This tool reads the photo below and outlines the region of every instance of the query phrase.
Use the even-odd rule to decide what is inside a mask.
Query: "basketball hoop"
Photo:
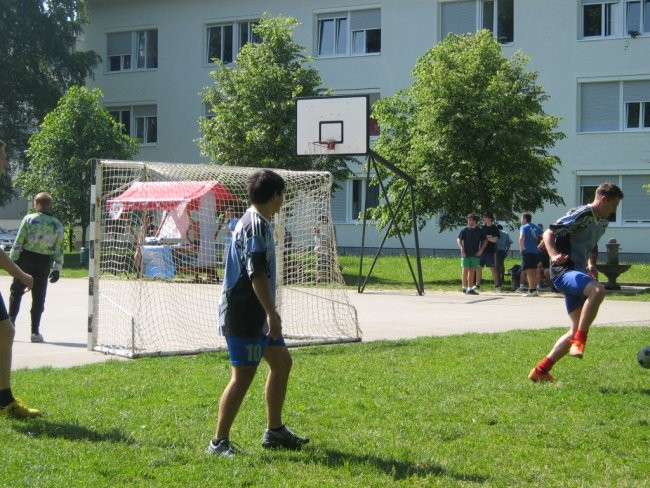
[[[337,140],[329,139],[324,141],[309,141],[309,147],[308,154],[319,155],[327,154],[336,150],[336,147],[338,143]]]

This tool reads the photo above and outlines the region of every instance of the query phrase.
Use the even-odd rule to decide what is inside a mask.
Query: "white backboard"
[[[368,95],[363,95],[349,96],[309,97],[296,99],[297,119],[297,145],[296,150],[298,155],[367,155],[369,138],[368,129]]]

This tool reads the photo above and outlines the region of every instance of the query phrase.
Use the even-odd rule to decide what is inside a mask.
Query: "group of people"
[[[461,254],[462,282],[462,292],[471,295],[478,295],[482,282],[483,267],[490,267],[495,291],[501,291],[505,277],[505,261],[508,253],[513,243],[512,239],[500,224],[494,225],[494,215],[490,212],[485,212],[483,216],[483,225],[479,225],[479,217],[475,214],[468,214],[467,219],[467,226],[460,231],[457,241]],[[527,297],[538,296],[544,281],[550,278],[549,269],[549,258],[542,241],[543,228],[539,225],[532,223],[532,215],[524,212],[521,216],[521,225],[518,242],[521,255],[520,276],[521,285],[518,289]]]
[[[218,330],[226,339],[231,366],[231,377],[220,398],[215,433],[207,448],[207,453],[225,457],[235,456],[238,450],[230,439],[231,428],[262,359],[267,361],[269,368],[265,389],[266,409],[266,427],[262,436],[262,445],[267,448],[299,449],[310,441],[286,428],[282,420],[282,411],[286,395],[292,359],[282,334],[282,319],[276,308],[275,240],[271,220],[280,209],[284,201],[285,181],[276,172],[264,169],[251,174],[246,184],[251,205],[231,231],[231,240],[225,260],[225,273],[218,311]],[[596,191],[594,201],[571,210],[543,233],[543,246],[549,255],[551,278],[555,287],[565,295],[565,304],[571,323],[569,331],[560,337],[551,350],[527,375],[533,382],[554,381],[549,371],[563,356],[583,357],[589,329],[604,298],[604,286],[588,274],[594,270],[590,252],[604,232],[624,193],[615,184],[603,183]],[[483,226],[478,228],[478,217],[471,213],[467,218],[468,225],[458,236],[463,270],[463,288],[466,293],[476,292],[476,269],[483,265],[491,268],[496,287],[501,285],[498,262],[509,246],[508,239],[493,222],[494,216],[487,211],[483,216]],[[14,397],[10,386],[11,354],[15,317],[8,314],[0,295],[0,414],[24,418],[37,417],[40,413]],[[34,241],[27,238],[17,243],[16,262],[0,251],[0,265],[12,275],[22,291],[36,288],[37,275],[41,280],[44,273],[26,264],[40,262],[43,248],[33,247]],[[529,214],[523,214],[520,244],[530,287],[535,279],[530,249],[539,247],[539,227],[531,228]],[[35,221],[57,227],[49,214],[50,196],[40,193],[35,204],[36,212],[25,218],[20,232]],[[45,262],[56,265],[49,275],[51,281],[56,281],[60,268],[59,255],[50,254]],[[3,143],[0,147],[0,172],[7,165]],[[24,271],[20,264],[31,270],[31,275]]]
[[[469,295],[478,295],[482,281],[482,270],[485,266],[490,268],[495,290],[500,291],[503,283],[505,272],[505,260],[509,249],[512,244],[512,240],[507,232],[501,226],[494,223],[494,215],[490,212],[484,212],[483,217],[483,225],[479,227],[479,216],[472,213],[467,216],[467,226],[460,231],[457,240],[461,255],[461,264],[462,272],[461,276],[462,286],[462,292]]]

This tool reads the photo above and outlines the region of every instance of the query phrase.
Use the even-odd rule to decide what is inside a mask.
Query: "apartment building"
[[[528,68],[539,72],[539,82],[550,96],[545,111],[563,117],[560,128],[567,136],[553,151],[563,160],[558,175],[558,188],[568,208],[590,200],[596,185],[608,179],[620,185],[626,195],[604,239],[617,238],[624,254],[642,255],[650,253],[650,197],[642,186],[650,183],[650,0],[386,0],[367,3],[335,0],[273,0],[89,0],[91,23],[80,40],[81,48],[96,50],[103,58],[88,86],[101,87],[105,105],[132,135],[143,140],[138,159],[156,161],[204,162],[195,141],[199,136],[197,119],[207,112],[199,93],[213,82],[209,75],[215,56],[230,64],[243,44],[256,41],[251,27],[263,14],[295,16],[301,24],[293,37],[313,58],[325,87],[334,89],[336,94],[368,94],[373,101],[412,84],[411,72],[418,58],[450,32],[462,33],[491,28],[507,57],[519,49],[531,58]],[[359,247],[361,231],[357,218],[365,197],[364,172],[361,164],[353,169],[357,175],[344,182],[333,198],[333,220],[336,225],[338,245],[343,249]],[[440,233],[434,218],[419,237],[423,249],[455,249],[456,232]],[[534,221],[548,225],[566,209],[550,206],[534,216]],[[369,229],[366,242],[378,246],[383,234]],[[386,247],[399,247],[398,241],[388,241]]]

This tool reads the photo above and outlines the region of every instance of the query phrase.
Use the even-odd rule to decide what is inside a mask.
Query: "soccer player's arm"
[[[266,312],[269,328],[269,336],[274,339],[278,339],[282,333],[282,323],[281,318],[275,307],[275,306],[272,296],[270,281],[265,271],[255,271],[251,278],[252,287],[260,303]]]
[[[545,247],[548,254],[551,265],[560,265],[566,262],[570,257],[559,252],[555,244],[556,237],[555,230],[550,227],[543,233],[543,242]]]

